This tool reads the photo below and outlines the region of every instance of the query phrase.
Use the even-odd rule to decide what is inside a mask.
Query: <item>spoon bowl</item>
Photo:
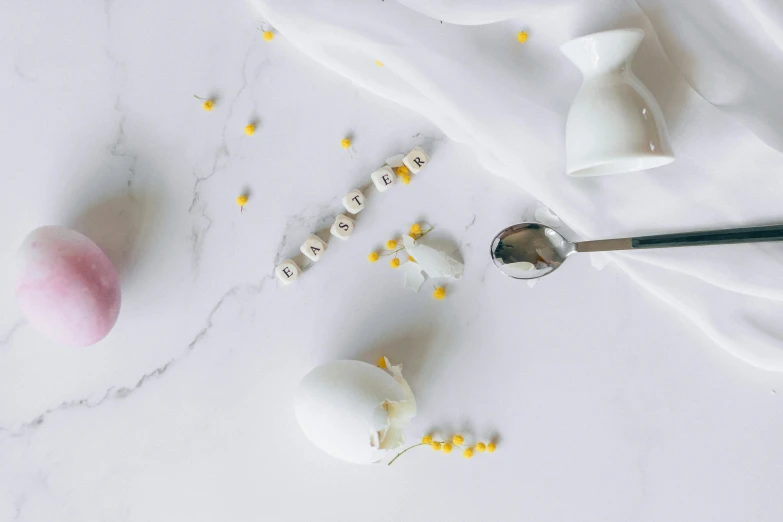
[[[576,251],[574,244],[568,241],[556,231],[544,225],[535,223],[521,223],[507,228],[496,235],[491,244],[491,256],[496,267],[506,276],[517,279],[535,279],[548,274],[560,267],[567,257]]]

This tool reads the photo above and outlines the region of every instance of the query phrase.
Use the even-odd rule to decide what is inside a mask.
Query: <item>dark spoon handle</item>
[[[701,231],[617,239],[588,241],[576,243],[576,252],[591,252],[674,247],[716,245],[760,242],[783,241],[783,225],[764,226],[707,231]]]
[[[631,248],[635,249],[692,246],[717,245],[758,242],[779,241],[783,240],[783,225],[765,226],[719,230],[678,233],[631,238]]]

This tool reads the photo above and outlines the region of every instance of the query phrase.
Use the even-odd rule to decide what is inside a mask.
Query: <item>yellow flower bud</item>
[[[518,33],[517,38],[517,39],[519,43],[524,43],[526,42],[528,38],[528,34],[526,32],[522,31]]]
[[[206,100],[204,100],[202,106],[204,110],[208,112],[213,110],[214,106],[214,101],[210,99]]]
[[[451,453],[453,446],[449,443],[444,443],[441,448],[443,452],[447,454]]]
[[[386,361],[384,356],[382,356],[378,359],[377,364],[377,366],[381,368],[381,369],[385,369],[387,368]]]
[[[401,263],[399,259],[398,258],[394,258],[389,263],[392,268],[397,268],[399,267]]]
[[[255,124],[251,123],[249,124],[248,124],[244,127],[244,131],[246,135],[250,136],[254,135],[256,128]]]
[[[348,138],[345,138],[340,141],[340,146],[344,149],[349,149],[351,146],[352,141]]]
[[[463,436],[459,435],[454,435],[452,439],[452,441],[455,445],[459,445],[458,446],[463,444],[465,440]]]
[[[472,458],[474,453],[473,450],[474,449],[468,448],[463,451],[462,456],[467,459],[468,459]]]
[[[445,288],[441,287],[437,287],[433,293],[433,297],[438,300],[440,300],[444,299],[446,292],[445,293]]]
[[[489,453],[492,453],[496,451],[496,444],[493,442],[489,442],[491,443],[487,444],[486,449]]]
[[[422,232],[422,228],[420,224],[416,223],[415,223],[410,227],[410,231],[409,231],[411,235],[420,235]]]
[[[271,41],[274,37],[274,33],[271,31],[264,31],[262,37],[263,35],[263,39],[268,42]]]
[[[431,447],[436,451],[440,451],[442,446],[441,442],[435,441],[434,440],[431,444]]]
[[[431,435],[424,435],[426,436],[422,437],[421,442],[423,444],[431,444],[433,440]]]
[[[378,261],[379,259],[379,254],[376,252],[370,252],[372,253],[368,254],[367,258],[370,263],[374,263]]]
[[[478,442],[475,447],[475,450],[480,453],[484,452],[486,449],[486,444],[482,442]]]
[[[394,240],[388,240],[386,243],[386,248],[389,250],[393,250],[396,248],[397,244],[398,243]]]

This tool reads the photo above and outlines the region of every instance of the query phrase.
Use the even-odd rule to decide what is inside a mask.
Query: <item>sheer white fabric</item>
[[[777,0],[604,0],[595,1],[555,0],[253,0],[263,17],[302,51],[361,86],[429,117],[450,137],[473,150],[490,172],[513,180],[553,210],[584,239],[783,222],[783,66],[783,5]],[[714,341],[748,363],[768,370],[783,371],[783,243],[616,253],[611,259],[639,283],[696,323]],[[564,124],[569,105],[581,81],[579,72],[557,49],[566,40],[592,32],[621,27],[640,27],[647,33],[633,67],[663,108],[677,159],[672,165],[645,172],[587,179],[571,179],[564,174]],[[520,29],[530,33],[525,45],[515,40]]]

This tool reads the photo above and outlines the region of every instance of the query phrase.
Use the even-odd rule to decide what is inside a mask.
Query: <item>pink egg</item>
[[[32,326],[47,337],[59,343],[74,346],[86,346],[101,341],[111,330],[119,315],[121,296],[117,272],[106,254],[91,240],[78,232],[61,226],[43,226],[28,234],[18,253],[19,267],[16,282],[16,297],[24,314]]]

